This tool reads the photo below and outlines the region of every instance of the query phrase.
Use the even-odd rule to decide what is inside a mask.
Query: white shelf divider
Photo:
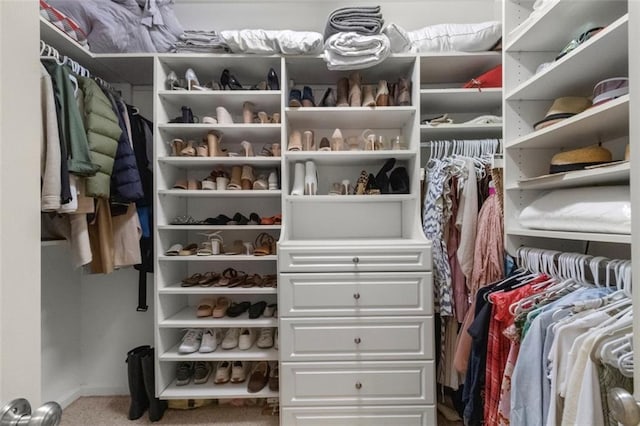
[[[202,384],[193,384],[193,381],[187,385],[181,386],[175,385],[175,381],[160,393],[159,398],[164,399],[217,399],[240,398],[278,398],[278,392],[270,391],[267,385],[262,391],[255,393],[249,393],[247,389],[247,382],[236,384],[229,383],[218,385],[214,384],[213,379],[215,375],[213,372],[209,382]]]
[[[277,327],[278,323],[278,318],[266,318],[262,317],[255,319],[250,319],[247,312],[237,317],[233,318],[228,317],[218,318],[209,317],[201,318],[196,317],[196,306],[188,306],[175,314],[163,320],[159,321],[159,328],[227,328],[231,327],[235,328],[242,327],[254,328],[261,327]]]
[[[552,239],[559,239],[585,241],[604,242],[626,244],[631,244],[631,235],[619,234],[593,233],[578,232],[558,231],[553,231],[529,229],[514,227],[510,227],[506,232],[507,235],[538,237]]]
[[[249,350],[241,350],[237,349],[231,350],[222,349],[219,345],[215,352],[207,353],[201,353],[197,352],[189,354],[182,354],[178,353],[178,344],[159,356],[160,361],[222,361],[226,360],[243,361],[251,361],[278,360],[278,350],[273,348],[267,349],[258,348],[255,343]]]

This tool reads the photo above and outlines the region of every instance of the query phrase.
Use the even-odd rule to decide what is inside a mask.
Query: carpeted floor
[[[84,397],[80,398],[67,407],[63,412],[61,426],[121,426],[144,424],[171,425],[189,426],[214,424],[218,426],[277,426],[279,422],[278,416],[262,415],[262,407],[242,407],[220,406],[215,404],[192,410],[176,410],[170,409],[166,411],[161,421],[154,423],[149,422],[146,412],[143,417],[135,421],[129,421],[127,417],[129,405],[129,398],[125,396],[110,396],[108,397]]]

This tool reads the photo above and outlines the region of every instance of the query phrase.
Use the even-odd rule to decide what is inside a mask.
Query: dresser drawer
[[[341,244],[332,244],[325,246],[300,246],[284,244],[279,245],[279,272],[329,272],[382,271],[425,271],[431,269],[431,253],[429,244],[406,244],[399,243],[375,244],[363,242],[362,244],[353,245]]]
[[[435,410],[434,406],[388,406],[382,407],[369,406],[365,407],[318,407],[308,408],[304,407],[288,408],[281,408],[280,414],[281,418],[281,424],[287,426],[432,426],[436,424]]]
[[[318,362],[312,363],[294,362],[282,362],[281,367],[281,377],[280,398],[282,406],[351,405],[355,404],[370,405],[397,405],[434,404],[435,373],[433,361],[419,362],[413,361],[375,362],[363,361],[361,362]]]
[[[281,319],[279,332],[280,340],[280,355],[282,361],[364,360],[407,359],[433,359],[433,317],[360,317],[358,318],[293,318]]]
[[[431,283],[431,272],[397,272],[395,273],[347,273],[327,274],[315,273],[281,274],[279,288],[279,316],[286,317],[373,315],[431,315],[433,311],[433,291]]]

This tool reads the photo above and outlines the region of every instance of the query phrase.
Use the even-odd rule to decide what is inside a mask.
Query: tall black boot
[[[146,345],[137,347],[127,353],[128,380],[131,397],[131,403],[128,416],[129,420],[136,420],[142,416],[149,406],[149,402],[145,388],[144,383],[142,361],[142,356],[150,350],[150,346]]]
[[[142,367],[144,379],[144,383],[149,403],[149,420],[153,422],[158,421],[162,418],[164,413],[167,408],[167,401],[159,399],[155,397],[155,385],[154,362],[154,349],[152,348],[142,356]]]

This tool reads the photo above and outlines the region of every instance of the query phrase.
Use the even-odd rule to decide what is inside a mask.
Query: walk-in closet
[[[385,0],[381,1],[243,0],[0,0],[0,424],[56,425],[194,424],[307,426],[558,425],[639,425],[640,392],[634,392],[638,299],[631,287],[640,257],[637,241],[640,172],[631,168],[636,156],[639,58],[633,47],[640,34],[640,4],[634,0]]]

